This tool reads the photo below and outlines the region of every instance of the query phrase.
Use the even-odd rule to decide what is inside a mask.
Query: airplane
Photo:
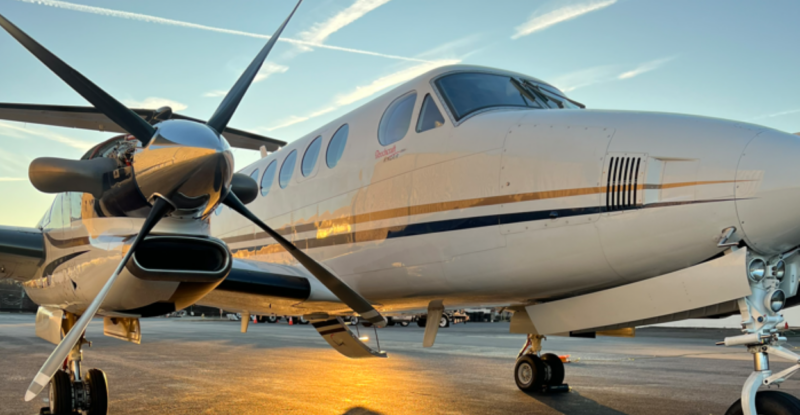
[[[795,179],[800,137],[744,122],[687,115],[630,111],[591,110],[541,79],[499,69],[462,65],[435,68],[291,143],[228,128],[228,122],[278,37],[301,3],[297,4],[207,121],[184,117],[165,107],[156,111],[128,109],[0,15],[0,25],[94,107],[0,104],[0,119],[122,133],[90,149],[80,160],[38,158],[31,163],[28,176],[36,189],[58,196],[35,228],[0,227],[0,277],[17,279],[37,305],[36,335],[57,345],[27,389],[28,402],[50,385],[50,413],[107,414],[109,386],[102,370],[81,368],[85,329],[94,316],[103,316],[104,334],[138,344],[141,340],[140,318],[163,315],[196,303],[241,312],[244,332],[250,315],[272,314],[302,316],[340,353],[350,358],[383,358],[387,353],[358,339],[346,320],[356,316],[377,328],[386,325],[386,316],[425,312],[429,321],[438,321],[444,309],[500,305],[513,313],[509,330],[528,335],[512,371],[516,385],[526,393],[564,390],[565,367],[556,354],[542,353],[545,336],[589,337],[628,334],[637,326],[693,318],[742,314],[742,334],[725,338],[719,345],[744,348],[753,356],[754,368],[727,414],[774,415],[800,412],[800,399],[779,391],[758,391],[760,386],[778,385],[800,369],[800,356],[784,346],[782,309],[797,304],[800,239],[800,183]],[[231,147],[261,149],[262,159],[235,172]],[[794,365],[775,374],[769,369],[770,356],[791,361]],[[425,324],[423,347],[433,346],[439,325]]]

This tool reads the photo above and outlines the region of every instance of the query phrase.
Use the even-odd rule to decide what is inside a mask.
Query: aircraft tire
[[[439,322],[439,327],[441,328],[445,328],[450,326],[450,321],[447,316],[443,315],[442,315]]]
[[[387,326],[395,326],[396,323],[394,321],[390,320],[389,322],[388,320]]]
[[[424,328],[426,325],[427,318],[419,318],[417,321],[417,325],[420,327]]]
[[[265,317],[265,321],[268,323],[273,324],[278,322],[279,321],[279,317],[274,315],[270,315]]]
[[[797,398],[787,393],[778,391],[763,391],[756,394],[756,407],[758,415],[787,415],[800,414],[800,399]],[[740,398],[727,411],[724,415],[742,415],[743,411]]]
[[[406,327],[410,324],[406,321],[403,321],[399,322],[399,324],[401,327]]]
[[[108,392],[107,379],[105,373],[99,369],[88,369],[86,377],[86,382],[89,387],[91,403],[90,409],[87,411],[87,415],[106,415],[108,411]]]
[[[56,414],[69,414],[73,412],[72,402],[73,403],[72,385],[70,375],[62,370],[58,370],[52,378],[50,384],[49,400],[51,413]]]
[[[541,358],[535,355],[526,354],[520,357],[515,364],[514,374],[515,382],[519,389],[527,393],[536,392],[541,392],[544,385],[545,369],[545,365]]]
[[[546,385],[549,386],[555,386],[562,385],[564,380],[565,374],[565,369],[564,364],[561,360],[557,355],[550,353],[546,353],[541,358],[545,365],[547,365],[550,369],[550,379],[547,380]]]

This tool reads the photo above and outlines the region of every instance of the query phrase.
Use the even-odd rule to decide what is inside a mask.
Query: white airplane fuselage
[[[272,178],[248,207],[281,234],[330,269],[382,311],[390,313],[424,309],[432,299],[442,299],[447,307],[526,304],[619,286],[689,267],[721,254],[718,244],[724,229],[735,226],[734,241],[743,240],[750,249],[767,256],[787,251],[800,243],[800,192],[793,166],[800,149],[798,137],[756,125],[702,117],[671,114],[580,109],[535,109],[494,106],[457,120],[434,81],[448,74],[464,72],[511,74],[481,67],[456,66],[436,69],[405,84],[240,170],[262,184],[265,170],[273,163]],[[104,303],[104,310],[134,310],[157,301],[173,301],[178,306],[193,302],[257,314],[303,314],[316,311],[335,313],[348,310],[299,266],[276,242],[230,208],[221,208],[207,220],[188,226],[177,220],[164,220],[154,231],[212,236],[226,242],[234,256],[266,271],[309,277],[312,297],[300,302],[215,290],[216,282],[200,287],[165,281],[146,281],[124,274]],[[67,240],[73,244],[47,244],[49,258],[67,258],[55,273],[24,283],[33,301],[79,313],[95,295],[123,254],[125,242],[140,227],[142,219],[93,217],[84,205],[82,219],[62,229],[45,229],[48,241]],[[388,145],[380,144],[377,133],[388,106],[411,93],[416,93],[405,135]],[[438,127],[416,132],[425,97],[430,96],[444,120]],[[349,131],[340,159],[331,164],[327,158],[331,138],[345,123]],[[317,162],[303,167],[306,149],[319,137]],[[282,163],[297,150],[289,180],[280,180]],[[73,252],[86,252],[72,259],[66,257]]]

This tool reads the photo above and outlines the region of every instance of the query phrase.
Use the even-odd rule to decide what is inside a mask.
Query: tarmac
[[[526,337],[508,333],[508,323],[467,323],[440,329],[434,348],[422,348],[422,329],[415,325],[378,329],[380,347],[390,355],[385,359],[350,360],[336,353],[310,325],[264,324],[250,325],[248,333],[240,333],[240,322],[214,320],[154,318],[142,320],[143,344],[137,345],[102,336],[102,320],[92,321],[86,334],[94,346],[84,349],[84,370],[97,366],[108,374],[111,414],[348,414],[590,414],[594,415],[723,414],[739,396],[743,382],[752,370],[752,357],[742,348],[725,348],[713,344],[734,332],[722,330],[638,329],[636,338],[610,338],[587,339],[551,337],[544,344],[544,351],[570,355],[572,362],[566,365],[566,381],[572,388],[568,394],[528,395],[516,388],[512,374],[515,358]],[[0,314],[0,414],[35,414],[48,403],[46,391],[29,403],[22,401],[27,385],[55,346],[34,336],[34,315]],[[788,379],[780,389],[800,397],[800,379]],[[790,365],[773,359],[773,371]],[[368,335],[375,346],[373,329],[359,329]]]

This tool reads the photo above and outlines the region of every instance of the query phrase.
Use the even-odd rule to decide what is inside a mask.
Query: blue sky
[[[290,141],[374,98],[398,83],[437,65],[458,62],[496,67],[526,73],[552,83],[591,108],[677,112],[748,121],[790,132],[800,132],[800,2],[789,0],[762,2],[743,1],[645,0],[494,1],[476,0],[305,0],[284,33],[285,41],[279,42],[233,118],[231,126]],[[0,0],[0,13],[119,100],[133,107],[156,107],[169,103],[183,114],[205,119],[213,112],[230,86],[295,4],[290,0],[218,2],[195,0],[98,1]],[[79,158],[87,148],[111,135],[103,133],[45,127],[0,121],[0,191],[7,203],[0,204],[0,224],[33,227],[54,197],[37,192],[27,180],[27,164],[34,158],[44,156]],[[89,105],[3,31],[0,35],[0,102]],[[240,168],[258,158],[256,151],[236,150],[236,163]]]

